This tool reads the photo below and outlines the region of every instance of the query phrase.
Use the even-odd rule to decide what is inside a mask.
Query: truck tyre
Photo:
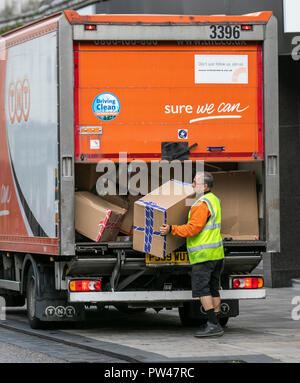
[[[199,326],[204,325],[207,323],[207,319],[195,318],[190,316],[190,314],[189,305],[183,305],[185,306],[181,307],[178,308],[180,320],[182,325],[183,326],[187,327],[192,326]]]
[[[42,328],[42,323],[35,315],[35,308],[37,295],[36,286],[36,279],[33,270],[32,266],[30,266],[27,277],[27,286],[26,290],[27,304],[27,315],[29,323],[32,329],[38,329]]]
[[[4,295],[5,301],[7,307],[21,307],[25,305],[25,297],[21,295],[11,295],[7,294],[9,295]]]
[[[117,310],[123,313],[129,314],[133,314],[142,313],[146,311],[146,308],[142,307],[134,308],[129,308],[127,304],[117,304],[114,306],[118,309]]]
[[[221,317],[220,319],[219,317],[219,322],[222,327],[225,327],[227,325],[229,318],[230,317]]]

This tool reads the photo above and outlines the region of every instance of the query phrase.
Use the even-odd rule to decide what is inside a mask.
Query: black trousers
[[[220,277],[224,267],[224,258],[220,260],[207,261],[198,263],[192,265],[192,294],[193,298],[205,296],[219,297],[220,283]]]

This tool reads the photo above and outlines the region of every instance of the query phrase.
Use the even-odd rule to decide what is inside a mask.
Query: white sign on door
[[[195,55],[195,83],[198,84],[248,84],[248,55]]]

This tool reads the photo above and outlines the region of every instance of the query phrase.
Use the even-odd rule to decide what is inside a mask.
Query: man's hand
[[[159,231],[160,230],[161,235],[168,235],[166,234],[170,233],[170,225],[166,224],[164,224],[160,227]]]

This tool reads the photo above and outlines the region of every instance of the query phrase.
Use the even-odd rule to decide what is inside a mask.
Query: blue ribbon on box
[[[143,201],[142,200],[137,201],[142,203],[146,206],[145,213],[145,228],[134,226],[134,230],[145,232],[144,249],[145,253],[150,253],[151,249],[153,235],[160,236],[164,238],[164,245],[163,256],[166,257],[166,236],[162,236],[159,232],[153,230],[153,209],[157,209],[164,212],[164,222],[166,225],[167,221],[166,209],[152,202]],[[192,185],[188,183],[184,183],[184,182],[172,179],[171,182],[177,183],[183,186],[187,186],[192,187]]]
[[[144,200],[139,200],[139,202],[143,203],[145,206],[145,228],[134,226],[134,230],[145,232],[144,248],[144,252],[146,253],[150,253],[151,249],[153,235],[155,235],[160,236],[164,238],[164,244],[163,255],[165,258],[166,254],[166,236],[163,236],[158,232],[153,229],[154,224],[153,215],[154,217],[153,210],[156,209],[164,212],[164,223],[166,224],[167,220],[166,211],[166,209],[152,202],[142,201]]]
[[[176,183],[177,183],[183,186],[193,187],[192,186],[192,184],[183,182],[178,180],[173,179],[169,181]]]

